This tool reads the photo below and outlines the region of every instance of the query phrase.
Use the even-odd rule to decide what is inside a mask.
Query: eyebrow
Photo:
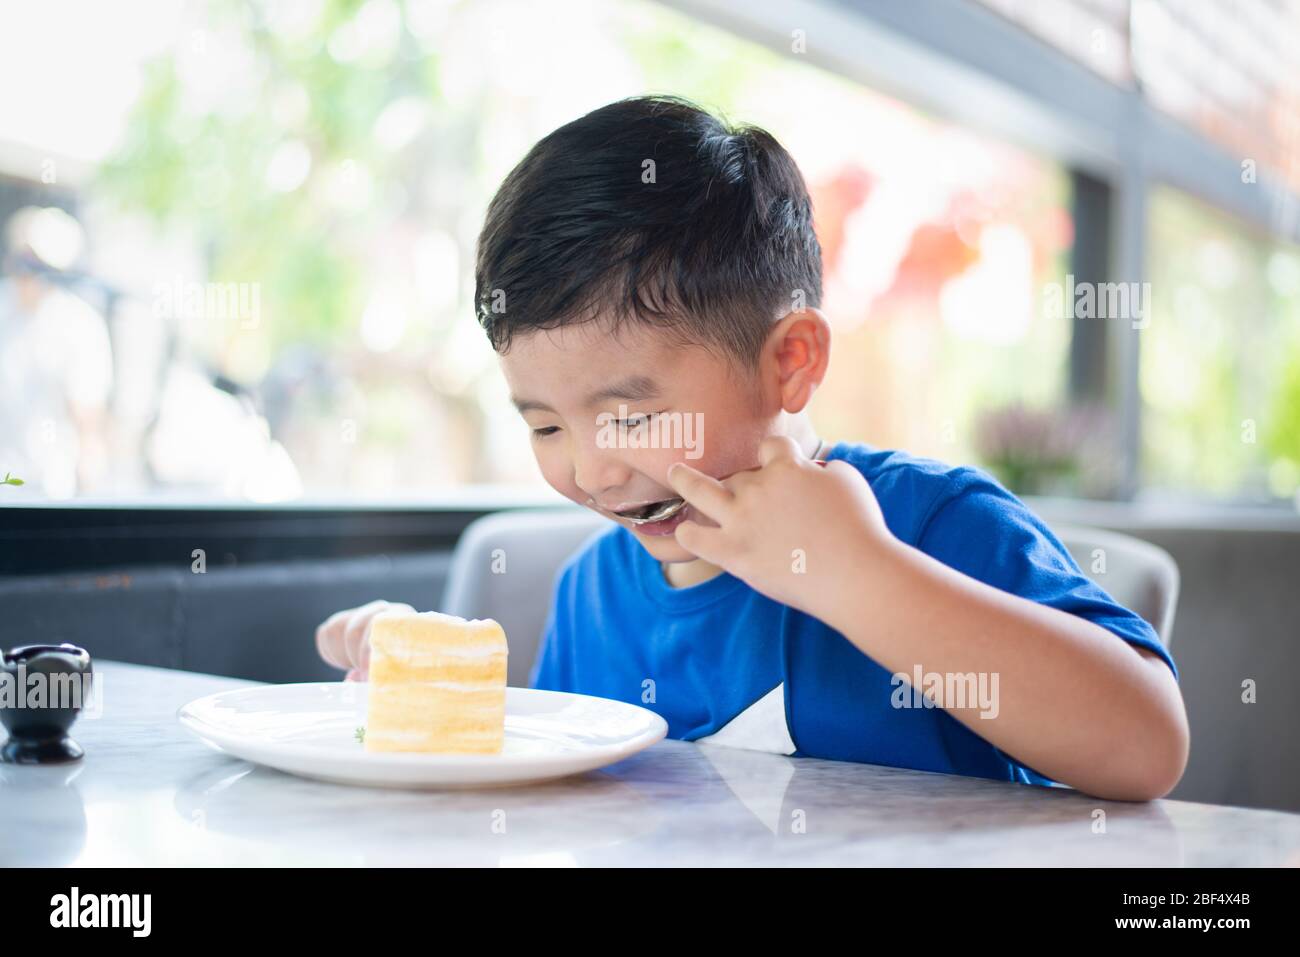
[[[654,397],[659,395],[659,387],[652,378],[642,375],[635,375],[595,391],[586,398],[585,406],[589,408],[610,399],[641,400]],[[541,411],[554,413],[554,409],[540,401],[512,396],[511,401],[521,414],[530,411]]]

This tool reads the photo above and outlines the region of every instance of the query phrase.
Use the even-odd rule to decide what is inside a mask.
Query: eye
[[[558,431],[558,427],[551,426],[534,429],[532,431],[533,436],[540,438],[548,436]]]
[[[615,423],[621,428],[626,428],[631,429],[638,428],[649,423],[654,418],[661,414],[656,412],[647,414],[636,415],[622,420],[615,420]]]

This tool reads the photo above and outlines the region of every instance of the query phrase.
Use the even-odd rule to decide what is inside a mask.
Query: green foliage
[[[1268,450],[1273,456],[1300,465],[1300,340],[1291,344],[1274,399],[1270,425],[1265,437]]]
[[[147,215],[161,227],[177,227],[195,236],[205,253],[208,274],[185,280],[258,283],[271,353],[290,343],[328,344],[352,332],[369,288],[365,253],[373,237],[400,212],[380,201],[349,200],[347,191],[401,183],[408,193],[419,191],[419,183],[407,183],[400,159],[375,147],[373,131],[376,119],[395,98],[408,95],[438,100],[431,55],[400,49],[382,67],[337,61],[329,51],[330,37],[360,9],[360,0],[333,0],[322,5],[316,23],[303,34],[287,39],[259,19],[263,7],[233,0],[212,0],[207,9],[206,33],[183,37],[169,53],[149,65],[121,147],[98,171],[97,192],[126,210]],[[310,172],[297,188],[277,190],[267,172],[284,145],[301,144],[310,154]],[[230,93],[198,96],[189,89],[195,75],[219,76],[232,70]]]
[[[1150,240],[1153,317],[1141,340],[1141,382],[1144,405],[1142,428],[1144,481],[1151,486],[1245,500],[1266,501],[1295,494],[1293,474],[1300,468],[1300,297],[1286,291],[1270,274],[1271,257],[1295,254],[1271,237],[1253,233],[1238,222],[1180,192],[1163,188],[1153,193]]]

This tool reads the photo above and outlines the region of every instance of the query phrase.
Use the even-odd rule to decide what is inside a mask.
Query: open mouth
[[[683,498],[677,497],[614,513],[636,524],[648,524],[666,520],[681,510],[686,504]]]

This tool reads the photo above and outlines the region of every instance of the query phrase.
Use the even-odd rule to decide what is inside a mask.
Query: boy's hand
[[[780,436],[764,439],[759,450],[760,468],[739,472],[721,481],[679,462],[671,467],[666,478],[675,491],[716,524],[716,528],[688,520],[675,527],[675,540],[690,552],[736,576],[770,598],[826,620],[843,594],[837,586],[869,572],[862,564],[897,543],[886,526],[876,498],[861,473],[843,460],[815,463],[805,457],[792,438]]]
[[[360,607],[337,612],[319,626],[316,632],[316,644],[321,657],[328,663],[347,672],[344,680],[367,681],[370,655],[370,627],[375,616],[384,611],[393,610],[415,612],[411,605],[377,600]]]

